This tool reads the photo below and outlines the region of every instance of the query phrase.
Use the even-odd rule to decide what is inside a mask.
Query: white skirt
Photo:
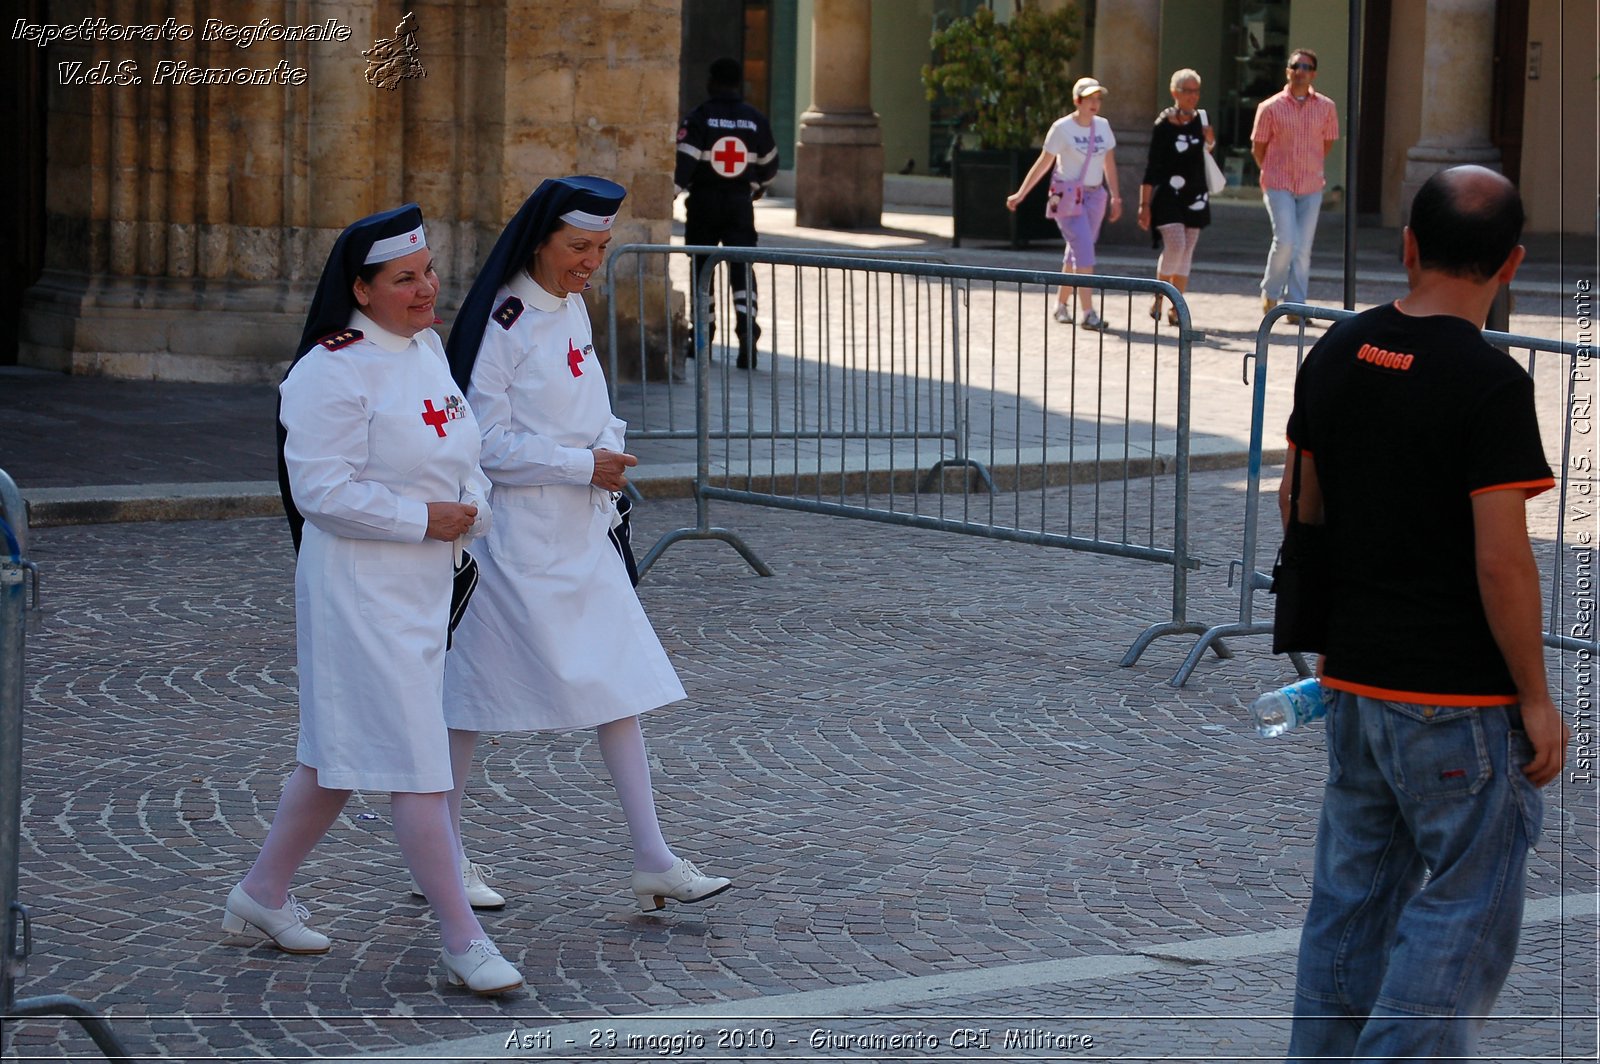
[[[307,523],[296,568],[296,610],[300,698],[299,762],[317,770],[319,784],[325,788],[426,793],[449,791],[454,786],[442,706],[445,639],[452,578],[451,544],[429,539],[419,543],[351,539],[332,535]]]
[[[479,586],[455,635],[445,666],[444,706],[448,727],[476,731],[563,731],[590,727],[639,714],[686,697],[684,690],[641,605],[607,533],[614,513],[609,494],[585,485],[552,485],[527,488],[496,487],[491,505],[496,517],[487,538],[471,547],[481,566]]]

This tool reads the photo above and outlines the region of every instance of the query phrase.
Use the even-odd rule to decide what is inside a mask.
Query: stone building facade
[[[443,305],[453,311],[502,225],[541,178],[577,171],[608,175],[631,190],[614,241],[667,243],[670,235],[680,7],[677,0],[592,0],[582,5],[554,5],[541,0],[423,0],[338,3],[315,0],[154,0],[136,5],[108,0],[55,0],[33,4],[23,45],[43,50],[45,82],[43,271],[21,303],[17,359],[25,365],[118,376],[202,380],[276,380],[291,355],[316,280],[338,230],[360,216],[412,200],[422,204],[445,290]],[[367,51],[389,39],[410,11],[418,70],[391,89],[369,83]]]
[[[670,241],[674,140],[682,84],[698,85],[681,61],[685,27],[725,26],[728,38],[699,42],[714,51],[747,54],[758,44],[771,93],[792,105],[782,156],[793,161],[796,216],[807,226],[870,229],[882,216],[885,128],[901,153],[906,128],[930,123],[913,76],[938,13],[970,9],[980,0],[593,0],[581,5],[529,0],[16,0],[0,81],[10,91],[13,153],[0,156],[0,196],[21,209],[0,216],[10,255],[0,257],[0,361],[87,373],[200,380],[275,380],[290,355],[311,290],[337,230],[358,216],[414,199],[423,206],[439,257],[447,318],[505,220],[541,177],[578,171],[605,174],[631,189],[615,243]],[[1581,150],[1594,126],[1596,6],[1554,0],[1371,0],[1364,6],[1360,138],[1342,138],[1329,165],[1330,187],[1343,183],[1343,151],[1358,150],[1360,214],[1396,226],[1414,188],[1434,170],[1466,160],[1502,167],[1523,187],[1532,231],[1593,234],[1594,153]],[[1072,67],[1113,81],[1104,113],[1117,130],[1123,188],[1135,185],[1171,69],[1192,64],[1205,73],[1220,115],[1250,8],[1297,43],[1316,41],[1326,67],[1320,82],[1349,118],[1347,6],[1306,0],[1080,0],[1086,40]],[[417,57],[426,72],[387,89],[368,83],[366,51],[390,37],[408,11],[414,16]],[[110,38],[103,26],[190,30],[152,40]],[[332,22],[342,39],[282,39]],[[229,82],[262,71],[272,84],[218,83]],[[639,303],[620,285],[619,315]],[[1020,0],[986,0],[1007,12]],[[658,338],[670,324],[645,323]]]

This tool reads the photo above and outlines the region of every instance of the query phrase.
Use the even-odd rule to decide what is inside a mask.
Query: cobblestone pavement
[[[590,733],[486,741],[466,810],[472,850],[512,902],[485,924],[530,982],[526,992],[483,1002],[439,986],[431,918],[410,896],[381,795],[358,795],[295,885],[336,945],[326,957],[293,957],[221,940],[220,902],[254,856],[293,756],[295,725],[291,552],[281,519],[40,528],[29,552],[43,569],[47,615],[30,639],[21,896],[34,915],[34,955],[19,994],[72,993],[103,1009],[138,1054],[183,1059],[658,1059],[677,1046],[679,1059],[1272,1059],[1284,1047],[1295,930],[1304,910],[1323,756],[1318,730],[1261,741],[1245,725],[1244,701],[1293,677],[1256,639],[1238,642],[1233,661],[1207,660],[1184,690],[1166,685],[1188,642],[1161,640],[1130,670],[1116,664],[1136,635],[1169,608],[1169,572],[1152,564],[753,507],[717,506],[715,519],[740,531],[777,572],[761,580],[723,544],[687,543],[668,551],[640,590],[691,696],[645,719],[665,827],[676,848],[738,884],[717,901],[651,918],[630,913],[626,835]],[[1499,1059],[1594,1059],[1598,801],[1592,781],[1554,784],[1529,890],[1538,908],[1484,1044]],[[1241,473],[1197,474],[1191,617],[1226,621],[1237,603],[1225,575],[1241,534]],[[16,1022],[7,1050],[16,1059],[62,1059],[90,1048],[63,1020]],[[652,500],[639,510],[641,544],[694,519],[688,501]],[[1001,1048],[950,1045],[956,1030],[1013,1032]],[[650,1019],[656,1042],[626,1040],[628,1014]],[[589,1050],[586,1031],[622,1030],[618,1048]],[[1574,710],[1570,669],[1552,656],[1553,678]],[[716,1047],[717,1030],[738,1030],[753,1046]],[[898,1032],[924,1047],[868,1040]]]

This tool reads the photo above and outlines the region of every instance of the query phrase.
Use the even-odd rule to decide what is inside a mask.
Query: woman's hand
[[[623,490],[627,483],[626,470],[638,464],[638,460],[634,455],[596,447],[593,451],[594,459],[594,472],[591,480],[592,484],[603,489],[614,491]]]
[[[1122,201],[1119,195],[1113,193],[1110,198],[1110,205],[1108,215],[1108,220],[1114,224],[1122,215]]]
[[[1007,209],[1014,212],[1025,197],[1024,193],[1019,191],[1008,196],[1005,201]]]
[[[428,502],[428,523],[424,537],[448,542],[452,542],[468,532],[472,527],[478,512],[477,506],[464,502]]]
[[[1137,223],[1140,229],[1147,230],[1150,228],[1151,215],[1151,209],[1149,203],[1141,203],[1138,208],[1137,215]]]

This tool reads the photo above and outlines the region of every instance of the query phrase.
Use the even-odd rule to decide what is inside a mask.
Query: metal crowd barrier
[[[1269,357],[1273,325],[1288,315],[1333,323],[1355,315],[1351,311],[1285,303],[1266,314],[1258,330],[1255,352],[1244,357],[1255,362],[1245,520],[1241,558],[1234,563],[1240,570],[1238,614],[1234,621],[1205,629],[1169,683],[1176,688],[1184,685],[1205,653],[1225,637],[1271,635],[1272,620],[1256,620],[1253,607],[1255,593],[1270,588],[1270,574],[1258,569],[1259,547],[1257,531],[1261,508],[1261,486]],[[1547,646],[1565,651],[1586,651],[1600,657],[1600,630],[1592,629],[1587,640],[1563,629],[1562,589],[1567,587],[1568,551],[1563,541],[1572,489],[1574,417],[1562,417],[1560,435],[1555,563],[1550,572],[1548,612],[1544,641]],[[1485,339],[1510,353],[1526,353],[1522,363],[1534,380],[1536,397],[1548,404],[1552,385],[1547,366],[1541,377],[1540,352],[1565,357],[1556,367],[1561,373],[1561,411],[1574,410],[1580,365],[1592,355],[1580,352],[1578,345],[1564,341],[1486,330]],[[1593,514],[1595,472],[1591,466],[1579,480],[1587,513]],[[1304,324],[1294,333],[1296,374],[1309,349]],[[1300,676],[1310,676],[1310,669],[1300,655],[1290,655]],[[1541,418],[1541,433],[1548,446],[1550,425]],[[1270,513],[1276,521],[1275,501]]]
[[[631,244],[614,249],[605,261],[605,288],[608,294],[608,381],[613,408],[629,422],[628,439],[695,440],[696,391],[686,372],[688,359],[694,357],[692,310],[684,294],[693,292],[692,273],[694,256],[711,256],[725,250],[719,246]],[[720,338],[713,336],[713,354],[732,357],[737,353],[731,291],[727,274],[706,263],[714,278],[712,319],[726,323]],[[828,249],[827,256],[907,261],[946,262],[937,253],[912,251]],[[627,301],[633,333],[627,336],[618,310]],[[626,351],[630,359],[629,372],[623,372],[622,355]],[[751,277],[759,292],[764,286],[751,267]],[[767,286],[777,283],[776,275],[769,272]]]
[[[117,1040],[108,1022],[83,1002],[64,994],[15,999],[15,983],[24,973],[33,942],[28,912],[18,899],[22,804],[21,787],[23,723],[23,669],[30,585],[33,611],[39,608],[38,569],[27,557],[28,529],[25,504],[12,478],[0,469],[0,883],[5,909],[4,953],[0,957],[0,1055],[5,1051],[5,1027],[22,1017],[67,1016],[79,1023],[108,1060],[129,1062],[133,1059]]]
[[[717,539],[731,544],[759,574],[770,570],[735,533],[710,523],[711,501],[740,502],[1154,561],[1172,569],[1171,614],[1155,634],[1204,631],[1186,620],[1188,548],[1190,317],[1180,294],[1165,281],[999,269],[801,251],[723,248],[708,252],[692,301],[696,526],[667,532],[641,560],[641,574],[682,539]],[[718,344],[712,345],[711,326],[720,263],[743,262],[755,277],[762,331],[755,371],[734,366],[731,319],[717,306]],[[1053,323],[1056,287],[1064,282],[1097,290],[1112,333]],[[1145,301],[1159,294],[1175,302],[1182,324],[1172,328],[1147,317]],[[1082,489],[1053,495],[1048,489],[1070,485]]]

